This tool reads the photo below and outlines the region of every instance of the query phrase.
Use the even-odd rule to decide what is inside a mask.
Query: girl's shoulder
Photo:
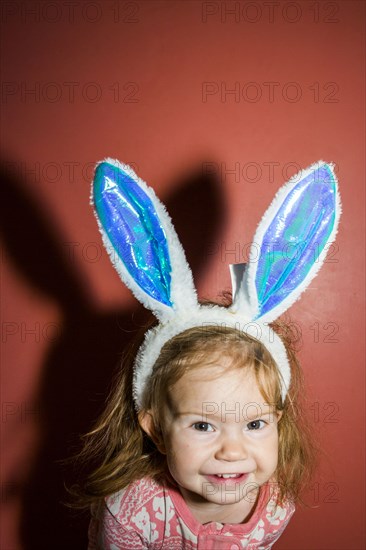
[[[279,502],[279,487],[277,482],[269,482],[266,486],[264,491],[265,497],[263,502],[264,506],[258,511],[258,515],[255,534],[253,532],[253,537],[267,544],[271,547],[283,533],[291,519],[296,509],[295,504],[292,500],[284,499]],[[261,540],[262,532],[263,534],[263,541]]]
[[[100,500],[91,511],[92,516],[89,529],[90,549],[102,548],[148,548],[151,543],[164,539],[165,534],[170,533],[170,525],[174,519],[174,509],[165,485],[151,478],[142,478],[132,482],[124,488]],[[176,546],[170,544],[169,548],[181,548],[180,543]],[[182,539],[176,532],[175,538]],[[115,546],[116,541],[120,544]]]
[[[117,520],[122,522],[127,517],[131,517],[139,512],[143,508],[150,508],[156,497],[164,497],[165,493],[165,489],[164,485],[153,479],[148,477],[145,477],[134,481],[124,488],[109,496],[105,497],[104,502],[109,511]]]

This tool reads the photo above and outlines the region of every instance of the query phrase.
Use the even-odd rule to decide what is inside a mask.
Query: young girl
[[[298,416],[298,397],[302,392],[301,375],[290,340],[275,321],[298,297],[314,277],[325,257],[327,245],[334,240],[340,212],[336,181],[332,166],[321,162],[298,174],[281,189],[258,227],[247,268],[243,265],[232,266],[233,300],[227,307],[211,304],[199,304],[184,254],[167,213],[152,191],[126,166],[108,159],[97,167],[94,188],[94,201],[104,241],[123,280],[145,306],[153,311],[160,323],[147,332],[134,360],[123,366],[105,412],[94,430],[87,435],[86,454],[93,453],[100,458],[98,466],[83,488],[93,513],[89,529],[89,550],[162,549],[268,549],[279,538],[294,512],[294,505],[311,471],[313,456],[311,441]]]

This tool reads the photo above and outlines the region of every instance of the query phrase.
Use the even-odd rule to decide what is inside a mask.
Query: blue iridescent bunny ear
[[[256,231],[250,253],[248,267],[243,275],[242,284],[237,285],[233,306],[234,311],[249,313],[253,320],[268,323],[276,319],[292,305],[309,285],[321,267],[331,244],[335,240],[341,209],[338,187],[333,165],[319,161],[306,170],[300,172],[279,190],[272,203],[264,215]]]
[[[118,273],[123,281],[146,308],[151,310],[159,320],[166,320],[180,312],[197,306],[197,299],[191,272],[170,218],[163,205],[156,196],[153,190],[142,181],[128,165],[121,164],[117,160],[107,159],[96,166],[92,197],[99,226],[105,246]]]
[[[159,320],[159,324],[148,331],[136,357],[133,382],[133,396],[138,410],[144,407],[144,397],[152,370],[164,344],[173,337],[189,328],[206,325],[227,326],[254,336],[269,350],[279,370],[283,401],[290,386],[291,373],[285,345],[268,324],[288,309],[310,283],[324,261],[328,247],[335,239],[341,208],[333,165],[321,161],[296,175],[280,189],[258,227],[254,239],[247,268],[242,264],[230,266],[233,290],[233,302],[230,307],[206,306],[198,303],[191,272],[169,216],[152,189],[139,178],[130,167],[110,158],[97,165],[93,186],[92,199],[105,246],[120,277],[144,306],[152,311]]]

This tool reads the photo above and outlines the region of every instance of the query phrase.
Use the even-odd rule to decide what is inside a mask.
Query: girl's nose
[[[248,458],[248,454],[244,440],[242,438],[226,436],[225,438],[221,440],[220,444],[215,454],[215,458],[219,460],[234,461],[243,460]]]

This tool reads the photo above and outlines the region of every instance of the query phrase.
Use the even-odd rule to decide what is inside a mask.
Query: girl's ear
[[[166,454],[166,450],[161,430],[156,430],[156,426],[154,420],[153,415],[151,411],[141,410],[138,414],[138,420],[140,425],[143,430],[151,439],[154,443],[158,449],[161,454]]]
[[[276,413],[277,419],[277,421],[278,423],[283,415],[283,411],[279,410],[277,410]]]

